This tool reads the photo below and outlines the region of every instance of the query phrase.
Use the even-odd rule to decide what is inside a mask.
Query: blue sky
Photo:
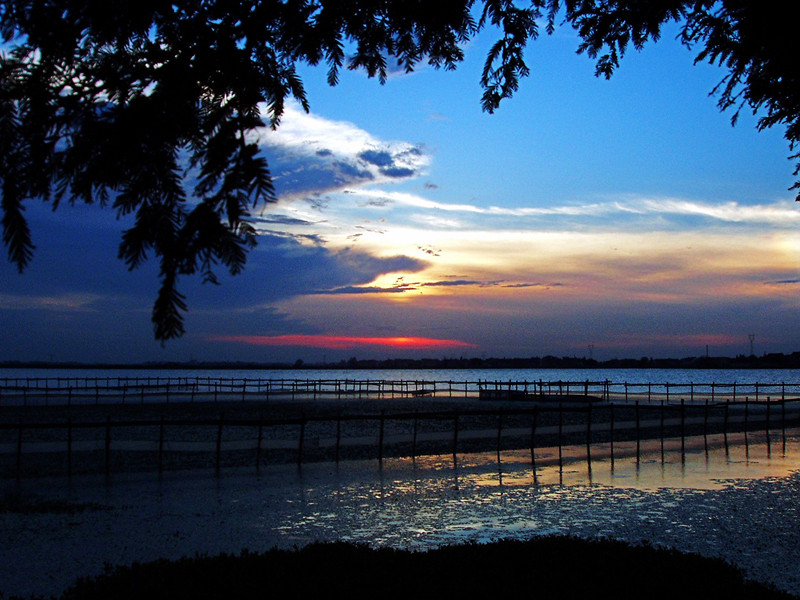
[[[800,351],[796,322],[800,284],[800,212],[792,197],[793,166],[782,130],[756,131],[754,117],[744,110],[735,128],[708,95],[724,73],[716,67],[693,64],[693,54],[674,40],[673,30],[640,52],[630,51],[611,80],[594,78],[594,62],[574,53],[579,41],[568,29],[532,42],[526,54],[532,72],[512,99],[491,115],[481,112],[479,78],[491,31],[469,44],[466,61],[453,73],[423,67],[413,74],[394,73],[383,86],[359,73],[344,73],[338,87],[327,86],[324,68],[302,70],[312,110],[309,116],[290,104],[279,130],[257,132],[281,198],[255,215],[261,239],[241,277],[220,276],[221,287],[183,281],[190,308],[185,337],[162,346],[153,340],[150,312],[157,286],[155,264],[131,273],[116,258],[119,235],[131,223],[97,207],[62,207],[55,213],[35,202],[28,209],[38,250],[32,266],[20,276],[9,262],[0,263],[0,360],[232,360],[331,361],[349,357],[589,355],[599,358],[654,356],[729,355],[749,352],[748,334],[754,334],[756,353]]]

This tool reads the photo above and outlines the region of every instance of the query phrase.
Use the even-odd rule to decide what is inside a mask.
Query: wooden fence
[[[587,397],[602,401],[653,403],[685,401],[689,403],[738,401],[746,399],[757,401],[767,399],[783,401],[800,397],[800,382],[764,383],[694,383],[638,383],[602,381],[508,381],[488,380],[466,381],[333,379],[282,379],[195,377],[138,377],[0,378],[0,406],[144,403],[218,401],[234,400],[259,401],[284,398],[295,399],[389,398],[417,397],[512,400],[561,399],[569,397]]]
[[[260,465],[276,462],[320,460],[337,461],[349,458],[371,458],[382,462],[385,456],[415,456],[453,452],[454,461],[458,452],[497,450],[499,461],[501,449],[530,448],[534,468],[536,447],[559,447],[570,445],[585,444],[587,459],[591,462],[592,447],[608,443],[613,458],[615,441],[637,440],[637,460],[640,440],[680,436],[682,445],[686,436],[762,429],[768,437],[779,430],[785,440],[786,428],[800,424],[800,400],[770,400],[712,403],[707,399],[702,403],[619,404],[613,403],[598,406],[591,402],[560,404],[540,404],[518,409],[457,410],[441,412],[424,411],[309,417],[271,419],[261,415],[257,418],[227,418],[223,412],[212,418],[103,419],[0,422],[0,478],[46,475],[72,475],[76,473],[176,469],[185,468]]]

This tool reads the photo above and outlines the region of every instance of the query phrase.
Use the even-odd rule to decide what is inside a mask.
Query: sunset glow
[[[800,351],[800,204],[793,201],[790,153],[779,129],[758,132],[754,116],[742,113],[735,128],[708,95],[725,73],[701,64],[665,29],[660,43],[628,55],[610,81],[594,78],[592,61],[575,54],[576,40],[567,30],[531,46],[531,73],[511,100],[490,116],[481,111],[476,82],[483,67],[481,39],[473,40],[463,65],[451,74],[424,68],[412,74],[390,73],[384,87],[348,70],[337,87],[328,87],[324,71],[301,68],[312,112],[290,101],[276,131],[265,128],[255,135],[274,179],[277,202],[256,209],[251,220],[259,238],[242,273],[232,278],[217,264],[220,286],[202,285],[196,276],[181,276],[177,288],[187,297],[186,336],[161,346],[153,341],[152,309],[157,290],[158,256],[131,273],[117,258],[120,235],[132,222],[100,207],[31,205],[26,208],[37,250],[30,268],[21,276],[7,260],[0,264],[0,357],[10,360],[136,360],[325,361],[372,358],[583,356],[590,352],[594,358],[724,355]]]
[[[475,347],[476,345],[457,340],[436,339],[416,337],[362,337],[319,335],[282,335],[280,336],[223,336],[212,338],[212,341],[233,342],[258,346],[300,346],[329,349],[346,349],[365,346],[384,346],[414,350],[430,349],[465,348]]]

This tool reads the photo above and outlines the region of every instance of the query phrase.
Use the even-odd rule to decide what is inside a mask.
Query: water
[[[593,448],[590,469],[583,446],[565,449],[560,467],[555,448],[537,448],[537,470],[532,470],[529,452],[512,452],[459,455],[455,463],[452,455],[385,460],[382,468],[370,461],[266,467],[261,470],[177,473],[0,482],[0,491],[27,494],[46,500],[89,505],[89,509],[72,513],[17,514],[0,512],[0,595],[57,594],[78,577],[102,573],[104,566],[206,553],[257,551],[275,547],[289,548],[315,541],[345,540],[380,545],[424,549],[446,544],[555,533],[639,541],[725,558],[744,569],[747,575],[800,594],[800,503],[800,432],[769,438],[764,433],[730,435],[727,448],[720,438],[692,438],[681,453],[679,442],[667,440],[663,453],[659,440],[643,443],[638,458],[633,444],[617,443],[614,459],[601,447]],[[537,370],[100,370],[0,369],[0,377],[176,377],[462,381],[601,381],[664,384],[759,382],[766,385],[800,381],[799,370],[567,369]]]
[[[663,454],[658,440],[642,446],[638,459],[632,447],[619,446],[614,461],[598,453],[589,471],[583,447],[567,448],[560,468],[552,449],[539,448],[535,475],[525,452],[488,453],[460,456],[455,464],[451,455],[386,460],[381,469],[375,461],[308,464],[301,469],[285,466],[225,473],[218,477],[204,472],[73,478],[5,483],[9,489],[55,501],[92,504],[88,510],[67,514],[50,513],[19,515],[0,512],[0,591],[9,594],[57,594],[78,576],[101,574],[105,566],[206,553],[256,551],[337,540],[422,550],[452,543],[487,541],[553,533],[641,541],[728,559],[744,569],[750,577],[773,582],[787,590],[800,593],[800,540],[798,495],[800,491],[800,432],[795,430],[768,440],[764,435],[730,435],[727,448],[721,440],[697,438],[681,452],[677,440],[668,440]]]
[[[8,405],[19,404],[98,403],[102,395],[103,403],[134,401],[134,395],[144,402],[243,399],[288,398],[303,397],[307,399],[382,396],[391,398],[408,395],[443,398],[478,397],[482,389],[549,394],[583,394],[615,401],[670,402],[684,399],[688,402],[708,399],[712,401],[777,400],[800,398],[800,369],[605,369],[379,369],[366,370],[290,369],[283,370],[183,369],[0,369],[0,403]]]
[[[496,381],[558,381],[581,382],[586,380],[619,383],[687,384],[692,383],[753,383],[776,384],[800,381],[800,369],[369,369],[357,370],[323,369],[285,369],[277,370],[255,369],[35,369],[0,368],[0,378],[109,378],[161,377],[184,378],[201,377],[237,379],[360,380],[447,381],[459,382]]]

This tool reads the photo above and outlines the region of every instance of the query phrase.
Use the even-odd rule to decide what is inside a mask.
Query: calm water
[[[480,381],[567,381],[571,382],[608,380],[613,383],[649,383],[662,384],[666,382],[677,384],[700,383],[751,383],[778,384],[784,382],[800,382],[800,369],[423,369],[325,370],[303,369],[273,370],[245,370],[223,369],[214,370],[168,369],[0,369],[0,378],[30,377],[57,378],[75,377],[98,378],[173,377],[200,377],[245,379],[271,379],[328,380],[335,379],[475,382]]]
[[[374,461],[278,466],[255,472],[227,471],[218,477],[208,472],[64,480],[0,481],[0,491],[30,494],[43,499],[90,504],[96,508],[67,515],[55,513],[24,515],[0,512],[0,594],[58,594],[78,576],[99,574],[106,564],[120,564],[206,553],[253,551],[338,540],[421,549],[447,544],[556,533],[641,541],[728,559],[745,570],[746,575],[800,594],[800,502],[800,436],[794,431],[730,435],[727,446],[721,438],[692,438],[681,452],[680,440],[667,440],[664,450],[657,439],[643,444],[638,459],[634,444],[618,443],[613,461],[605,446],[593,447],[591,469],[583,446],[566,449],[562,466],[555,448],[537,448],[537,470],[532,469],[529,452],[491,453],[463,456],[454,464],[452,455],[386,460],[382,469]],[[641,383],[800,383],[800,370],[559,369],[555,370],[283,370],[279,371],[229,370],[79,370],[0,370],[1,377],[175,377],[469,381],[601,381]]]
[[[558,466],[554,449],[539,449],[535,475],[527,453],[479,454],[460,457],[456,464],[450,455],[388,460],[381,469],[375,461],[313,464],[228,472],[218,477],[207,472],[63,479],[4,483],[19,491],[47,499],[90,504],[96,508],[71,514],[0,514],[0,591],[7,594],[58,593],[77,577],[101,573],[105,564],[121,564],[205,553],[259,551],[274,547],[288,548],[316,541],[347,540],[371,545],[423,549],[461,542],[484,542],[500,538],[520,538],[553,533],[641,541],[726,558],[744,569],[748,575],[796,593],[800,591],[800,539],[798,495],[800,491],[800,441],[795,430],[768,439],[764,434],[731,435],[727,449],[721,439],[697,439],[682,452],[678,440],[668,440],[663,454],[658,441],[644,445],[637,460],[634,447],[619,446],[614,462],[599,449],[589,471],[583,447],[565,449],[563,468]]]

